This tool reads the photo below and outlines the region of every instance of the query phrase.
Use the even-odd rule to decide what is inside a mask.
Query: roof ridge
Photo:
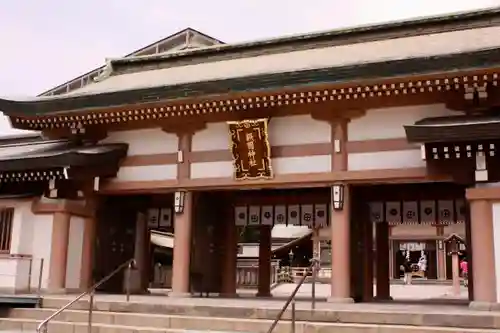
[[[319,38],[334,37],[366,32],[372,32],[397,28],[408,28],[425,24],[442,24],[446,22],[451,22],[468,19],[476,19],[485,16],[496,15],[500,15],[500,6],[494,6],[477,10],[459,11],[446,14],[422,16],[373,24],[373,23],[338,28],[313,32],[293,34],[290,35],[259,39],[240,42],[209,46],[197,49],[188,49],[178,53],[166,54],[141,55],[133,57],[128,57],[110,58],[113,64],[125,64],[133,62],[138,62],[142,60],[173,60],[177,58],[193,56],[210,53],[239,50],[252,47],[266,46],[312,40]]]

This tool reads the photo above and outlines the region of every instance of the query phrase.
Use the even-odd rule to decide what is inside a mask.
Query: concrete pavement
[[[468,289],[462,286],[460,291],[460,295],[456,296],[452,295],[452,287],[449,285],[433,285],[429,284],[427,285],[390,285],[391,295],[395,300],[415,300],[438,299],[446,299],[450,298],[467,300],[468,296]],[[290,295],[296,287],[296,284],[281,284],[272,291],[273,295],[278,297]],[[328,298],[330,295],[330,284],[316,284],[316,296],[319,298]],[[297,294],[298,297],[311,297],[312,284],[308,283],[302,285]],[[242,294],[251,293],[247,290],[239,290],[238,292]],[[374,295],[376,294],[374,285]]]

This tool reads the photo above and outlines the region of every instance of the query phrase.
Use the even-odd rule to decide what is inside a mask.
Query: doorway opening
[[[464,240],[461,257],[469,253],[466,240],[470,239],[468,229],[469,219],[464,187],[450,183],[420,183],[418,184],[393,184],[353,186],[351,193],[352,206],[351,223],[351,266],[352,296],[357,301],[391,300],[448,303],[468,303],[473,285],[471,280],[468,288],[462,285],[459,290],[452,287],[451,254],[447,249],[447,238],[455,234]]]

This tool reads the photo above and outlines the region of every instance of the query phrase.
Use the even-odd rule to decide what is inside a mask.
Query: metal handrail
[[[135,265],[135,259],[132,258],[124,262],[103,278],[77,297],[59,309],[40,323],[37,327],[36,332],[39,333],[47,333],[47,327],[49,322],[74,304],[85,296],[90,294],[89,307],[88,332],[91,332],[92,323],[92,319],[93,299],[95,290],[104,283],[108,281],[112,277],[119,272],[126,268],[127,268],[126,292],[127,296],[127,302],[130,298],[130,271]]]
[[[309,274],[304,274],[299,281],[296,287],[292,293],[288,298],[284,305],[271,325],[267,332],[268,333],[272,333],[290,304],[292,302],[292,312],[291,316],[292,324],[292,333],[296,332],[295,331],[295,303],[294,301],[297,293],[300,288],[306,280]],[[313,287],[315,283],[315,273],[317,269],[317,260],[313,258],[311,265],[307,269],[307,273],[310,271],[313,273]],[[312,309],[316,308],[315,307],[315,291],[313,288],[312,293]]]

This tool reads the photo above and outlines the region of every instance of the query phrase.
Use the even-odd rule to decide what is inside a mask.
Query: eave
[[[81,174],[72,172],[73,169],[88,171],[92,169],[92,176],[96,177],[101,176],[110,176],[109,170],[118,171],[120,161],[127,155],[128,144],[110,144],[90,146],[78,146],[73,143],[66,141],[42,141],[37,143],[5,146],[2,147],[3,155],[0,159],[0,182],[5,183],[46,181],[52,179],[60,179],[79,178]]]
[[[451,142],[464,142],[481,140],[493,140],[500,139],[500,116],[455,116],[453,117],[444,117],[426,118],[419,121],[412,125],[404,126],[406,134],[407,140],[412,143],[428,143]]]
[[[56,128],[77,128],[83,126],[187,116],[217,112],[230,112],[262,107],[267,108],[281,105],[318,103],[336,100],[373,98],[393,95],[422,93],[433,91],[460,90],[471,83],[480,85],[497,84],[498,75],[496,69],[500,69],[500,47],[480,51],[364,64],[352,66],[327,68],[283,73],[276,73],[239,78],[158,87],[96,94],[47,97],[24,101],[0,99],[0,109],[11,118],[13,127],[17,128],[37,130]]]

